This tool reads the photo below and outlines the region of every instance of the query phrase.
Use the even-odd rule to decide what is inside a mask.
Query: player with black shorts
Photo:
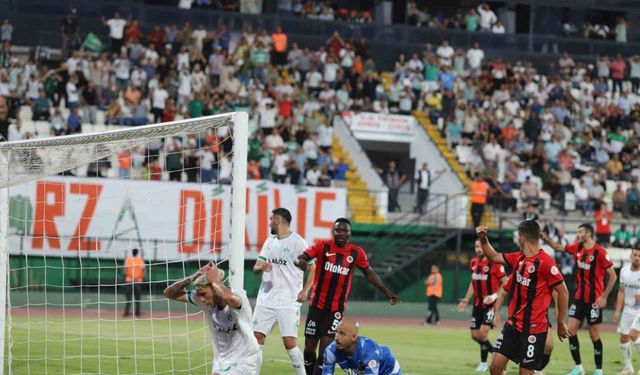
[[[533,375],[542,360],[549,324],[547,315],[554,289],[558,294],[557,334],[561,341],[568,336],[567,327],[564,321],[566,316],[568,301],[568,292],[562,276],[553,259],[539,248],[540,228],[537,222],[528,220],[520,223],[518,230],[518,242],[520,251],[507,254],[498,253],[490,244],[487,237],[487,227],[475,228],[484,253],[491,262],[510,266],[513,270],[513,281],[510,286],[511,299],[508,308],[509,316],[495,344],[490,371],[491,375],[502,375],[509,360],[519,364],[520,375]]]
[[[323,360],[322,356],[327,346],[334,340],[336,328],[342,319],[344,314],[354,272],[356,267],[362,271],[368,281],[383,293],[389,300],[392,305],[400,302],[399,298],[392,292],[384,286],[380,278],[370,266],[366,254],[363,249],[349,242],[351,234],[351,222],[344,218],[339,218],[334,223],[332,232],[333,240],[325,240],[319,241],[299,256],[297,265],[300,269],[305,270],[309,261],[315,259],[317,264],[314,282],[309,302],[309,309],[305,326],[305,338],[304,359],[307,375],[321,375]],[[318,355],[318,343],[320,350]]]
[[[488,370],[487,360],[488,354],[494,349],[488,339],[489,331],[494,325],[494,317],[496,316],[495,305],[496,297],[489,303],[484,302],[485,297],[492,296],[497,296],[497,292],[507,280],[504,266],[496,263],[492,263],[485,257],[479,240],[475,240],[475,249],[476,257],[472,258],[469,264],[472,276],[467,292],[464,298],[460,300],[457,310],[462,313],[466,308],[472,296],[474,297],[472,315],[470,325],[471,335],[472,339],[480,345],[481,361],[474,371],[479,372],[484,372]]]
[[[565,251],[573,256],[575,264],[575,292],[572,304],[569,309],[569,322],[568,329],[571,336],[569,340],[571,354],[576,366],[567,375],[584,375],[585,371],[581,361],[577,332],[585,319],[588,324],[589,333],[594,347],[595,371],[591,374],[596,375],[602,374],[603,353],[603,345],[600,339],[599,326],[602,322],[602,310],[606,305],[608,297],[616,282],[617,278],[613,265],[609,258],[607,251],[595,242],[594,229],[591,224],[586,223],[579,226],[575,243],[565,246],[555,242],[546,235],[542,235],[543,241],[556,251]],[[607,286],[604,285],[605,276],[608,276]]]

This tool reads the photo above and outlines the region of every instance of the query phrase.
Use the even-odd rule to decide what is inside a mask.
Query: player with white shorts
[[[616,302],[615,312],[613,318],[614,323],[618,323],[617,333],[620,333],[620,349],[623,357],[624,365],[624,369],[618,374],[625,375],[634,375],[634,370],[631,355],[631,340],[640,351],[640,341],[638,338],[640,331],[640,250],[634,249],[631,253],[631,263],[621,268],[619,280],[620,282]]]
[[[244,290],[229,290],[222,282],[224,273],[211,262],[193,275],[175,283],[165,289],[164,294],[169,299],[193,304],[201,308],[210,327],[215,355],[213,363],[212,375],[256,375],[256,362],[260,349],[252,332],[251,323],[251,308],[250,303]],[[188,284],[193,284],[196,288],[188,292],[184,289]]]
[[[300,236],[290,230],[291,214],[287,209],[277,208],[272,211],[270,219],[271,236],[264,243],[257,261],[254,267],[254,272],[258,275],[262,275],[262,280],[256,303],[253,319],[253,328],[254,334],[261,349],[267,337],[276,325],[279,326],[284,345],[290,358],[296,375],[305,375],[304,357],[297,345],[297,340],[299,327],[301,302],[305,301],[312,286],[315,273],[315,264],[310,264],[307,281],[303,287],[304,272],[295,266],[295,261],[308,247],[307,242]],[[262,355],[260,350],[256,363],[258,375],[262,364]]]

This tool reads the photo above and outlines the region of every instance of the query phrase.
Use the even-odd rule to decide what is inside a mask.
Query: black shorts
[[[314,338],[318,338],[325,336],[334,337],[336,328],[343,318],[343,313],[340,311],[321,310],[314,307],[309,307],[305,325],[305,337]]]
[[[493,321],[495,316],[495,310],[493,306],[486,308],[479,306],[475,306],[474,305],[470,322],[470,329],[474,330],[479,329],[482,325],[486,325],[492,328],[494,327]]]
[[[578,319],[581,322],[586,319],[588,325],[602,324],[602,309],[595,308],[592,304],[588,304],[580,301],[575,301],[570,305],[568,314],[570,318]]]
[[[494,345],[494,351],[503,355],[512,361],[519,364],[521,368],[536,369],[538,363],[543,358],[547,332],[535,334],[525,334],[515,329],[511,323],[506,323]]]

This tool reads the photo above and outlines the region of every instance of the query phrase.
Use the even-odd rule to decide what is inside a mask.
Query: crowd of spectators
[[[232,33],[223,24],[212,31],[203,25],[156,25],[145,32],[136,20],[116,13],[102,22],[110,34],[104,51],[99,53],[73,48],[78,19],[72,10],[63,20],[61,30],[62,44],[69,52],[61,65],[50,67],[32,59],[24,60],[10,56],[0,75],[0,96],[6,98],[10,118],[19,120],[21,107],[30,106],[33,121],[49,121],[51,135],[78,133],[91,124],[101,121],[109,125],[137,125],[191,118],[243,109],[250,111],[251,123],[254,129],[249,148],[249,178],[319,186],[344,185],[349,165],[343,160],[334,160],[331,154],[333,139],[332,117],[344,110],[391,110],[383,105],[384,89],[369,53],[366,40],[345,40],[336,32],[318,49],[303,48],[289,41],[285,32],[279,27],[269,32],[264,28],[254,31],[248,25],[239,33]],[[224,167],[230,149],[224,147],[225,134],[213,134],[200,139],[186,138],[148,146],[146,150],[134,150],[118,158],[120,177],[182,179],[188,181],[228,180],[228,169]],[[105,161],[90,167],[91,175],[106,176],[112,163]],[[18,120],[7,137],[11,140],[39,135],[19,131],[21,124]],[[163,166],[169,174],[157,174]],[[140,157],[145,152],[153,157],[145,159]],[[212,153],[201,154],[206,149]]]
[[[476,7],[468,9],[467,11],[459,10],[452,15],[447,15],[440,11],[431,13],[427,6],[422,7],[418,6],[414,0],[408,4],[407,13],[407,24],[438,29],[456,29],[470,31],[490,32],[496,34],[505,34],[507,30],[491,8],[488,3],[484,2]]]
[[[390,107],[396,101],[404,113],[417,109],[428,111],[431,122],[438,124],[450,147],[471,176],[481,174],[491,187],[490,202],[502,209],[522,209],[532,203],[538,212],[555,205],[562,213],[575,206],[587,215],[592,215],[603,202],[625,216],[640,216],[640,195],[638,183],[640,176],[640,151],[638,145],[640,130],[640,98],[638,94],[640,75],[640,59],[636,56],[630,58],[599,56],[594,64],[575,62],[566,52],[543,75],[529,62],[507,62],[500,59],[488,60],[477,43],[466,51],[452,47],[445,39],[437,48],[427,45],[422,55],[414,54],[408,61],[402,54],[396,63],[394,83],[387,96]]]

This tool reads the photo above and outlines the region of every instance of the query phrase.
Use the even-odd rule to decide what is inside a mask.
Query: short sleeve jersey
[[[350,292],[351,284],[355,268],[363,270],[369,268],[369,263],[365,251],[361,248],[350,243],[343,247],[336,246],[333,240],[322,240],[317,242],[305,252],[309,257],[317,260],[317,265],[313,288],[310,299],[310,306],[322,310],[328,310],[333,312],[345,310],[347,300]]]
[[[253,333],[251,305],[244,290],[236,290],[234,289],[230,291],[241,299],[241,306],[237,308],[228,305],[221,309],[204,304],[196,298],[195,289],[187,293],[187,301],[199,307],[203,310],[211,332],[215,354],[214,366],[214,370],[227,368],[243,362],[248,358],[251,358],[259,352],[259,347]]]
[[[504,266],[500,264],[492,263],[486,258],[481,260],[479,257],[473,257],[470,262],[471,278],[474,295],[474,306],[482,307],[486,307],[490,306],[483,303],[483,298],[496,292],[500,286],[500,282],[506,275]]]
[[[620,285],[624,287],[624,311],[636,315],[640,312],[640,303],[636,302],[636,296],[640,294],[640,270],[633,271],[630,265],[625,265],[620,272]]]
[[[566,246],[566,251],[573,256],[575,265],[575,289],[574,300],[583,302],[589,304],[593,304],[600,296],[604,290],[604,277],[607,269],[613,265],[605,249],[597,244],[592,249],[584,249],[579,243],[574,243]]]
[[[564,280],[553,259],[541,249],[535,256],[527,257],[521,252],[503,254],[505,261],[514,270],[506,287],[511,296],[510,302],[508,307],[509,321],[517,330],[526,334],[535,334],[547,332],[548,326],[548,311],[552,298],[552,289]]]
[[[298,258],[308,247],[307,242],[300,236],[297,233],[293,232],[285,238],[279,239],[275,236],[269,237],[263,245],[258,259],[268,262],[272,265],[272,271],[262,273],[262,280],[256,303],[258,305],[273,308],[283,308],[300,307],[300,303],[296,302],[297,296],[303,287],[304,272],[294,265]]]

